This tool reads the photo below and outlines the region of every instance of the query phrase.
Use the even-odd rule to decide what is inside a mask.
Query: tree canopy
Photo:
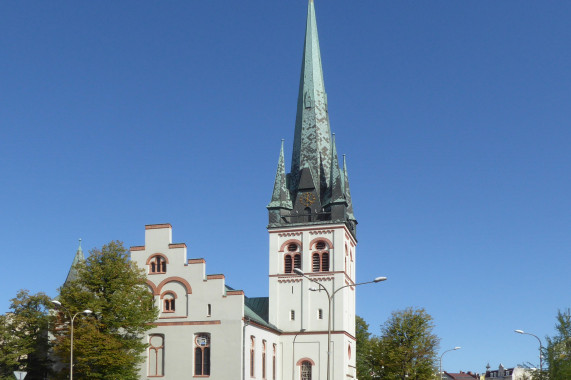
[[[78,378],[138,380],[138,366],[142,362],[146,344],[142,341],[145,331],[149,330],[157,316],[157,311],[153,304],[153,297],[147,287],[145,273],[129,260],[127,251],[119,241],[113,241],[101,248],[92,250],[85,262],[77,265],[77,278],[65,284],[60,290],[59,300],[65,309],[59,313],[59,323],[55,330],[55,351],[63,363],[69,364],[70,335],[69,330],[69,317],[86,309],[92,310],[94,314],[87,316],[78,315],[75,320],[74,341],[74,373]]]
[[[409,308],[393,312],[390,317],[381,327],[381,335],[366,341],[368,332],[366,323],[359,318],[357,326],[357,364],[360,379],[374,379],[399,380],[405,378],[412,380],[432,380],[436,371],[437,352],[439,345],[439,339],[433,332],[434,325],[432,317],[422,308]],[[365,341],[365,347],[360,349],[359,345],[360,341]]]
[[[543,347],[544,369],[543,373],[539,371],[535,371],[533,378],[535,380],[542,380],[546,379],[553,380],[567,380],[571,379],[571,308],[564,311],[558,311],[556,326],[555,327],[557,334],[551,337],[546,337],[546,346]]]
[[[48,336],[50,298],[43,293],[30,294],[28,290],[20,290],[11,301],[10,312],[5,315],[0,315],[0,379],[14,379],[13,371],[20,370],[28,372],[26,379],[32,380],[37,379],[44,379],[50,372],[52,364],[48,355],[50,346]]]

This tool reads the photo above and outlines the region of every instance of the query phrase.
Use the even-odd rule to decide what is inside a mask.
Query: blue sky
[[[483,371],[488,361],[493,368],[537,361],[537,341],[512,332],[519,328],[543,336],[553,333],[557,309],[570,307],[571,189],[571,121],[571,3],[560,1],[315,1],[331,123],[340,154],[346,154],[358,227],[357,276],[361,282],[383,274],[389,281],[358,290],[357,311],[376,333],[392,311],[410,306],[423,307],[434,317],[443,350],[459,345],[464,349],[445,355],[444,370]],[[228,285],[245,290],[248,296],[267,296],[268,239],[265,226],[281,138],[285,138],[287,167],[290,162],[307,1],[197,1],[0,2],[0,150],[2,154],[0,198],[2,255],[0,312],[8,311],[9,301],[21,287],[54,295],[65,278],[81,236],[85,251],[117,238],[128,246],[144,244],[144,224],[172,223],[174,242],[187,242],[189,257],[205,257],[209,273],[225,273]]]

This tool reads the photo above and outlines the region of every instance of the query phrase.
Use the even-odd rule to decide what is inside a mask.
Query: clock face
[[[316,198],[315,194],[307,192],[308,193],[303,193],[299,196],[299,200],[301,204],[307,207],[311,206],[314,202],[315,202]]]

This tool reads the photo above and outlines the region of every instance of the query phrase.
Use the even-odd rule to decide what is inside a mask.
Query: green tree
[[[95,314],[91,316],[79,316],[75,319],[74,330],[74,376],[83,379],[110,379],[133,380],[138,379],[138,366],[144,359],[142,355],[147,346],[143,341],[144,333],[153,327],[152,323],[156,319],[158,311],[153,304],[153,297],[148,288],[144,271],[138,268],[129,260],[127,251],[120,242],[115,241],[103,246],[101,250],[92,250],[85,263],[81,263],[76,267],[78,274],[76,279],[64,285],[60,290],[59,300],[69,313],[59,313],[59,323],[55,331],[56,341],[55,350],[63,363],[69,364],[70,337],[69,330],[69,316],[86,309],[92,310]],[[69,369],[64,369],[62,374],[64,378]]]
[[[404,379],[413,380],[432,380],[436,371],[437,352],[439,345],[439,339],[433,332],[434,325],[432,317],[423,309],[406,308],[408,309],[393,312],[390,317],[381,328],[381,336],[372,340],[373,352],[373,372],[377,378],[388,380],[400,380]]]
[[[371,347],[370,338],[371,334],[368,330],[369,326],[362,317],[356,316],[356,360],[357,378],[361,380],[373,380],[371,366]]]
[[[553,380],[567,380],[571,379],[571,309],[563,311],[558,311],[556,327],[557,335],[546,338],[546,346],[543,350],[544,364],[545,370],[541,373],[535,370],[533,380],[542,380],[546,379]]]
[[[13,371],[20,370],[28,372],[26,379],[44,379],[50,372],[52,363],[49,359],[49,350],[50,346],[48,336],[50,298],[43,293],[29,294],[29,290],[20,290],[11,301],[10,312],[0,316],[0,379],[13,379]]]

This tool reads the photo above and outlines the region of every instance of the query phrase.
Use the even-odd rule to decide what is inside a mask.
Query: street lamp
[[[88,315],[94,313],[88,309],[76,313],[72,316],[71,312],[58,301],[53,299],[51,302],[57,307],[62,308],[70,318],[70,380],[73,380],[73,346],[74,328],[73,323],[76,316],[80,314],[84,314]]]
[[[298,275],[304,277],[318,285],[320,289],[314,288],[310,288],[311,291],[317,291],[322,289],[326,292],[328,299],[328,324],[327,359],[327,380],[330,380],[330,365],[331,325],[331,313],[332,301],[334,296],[338,291],[347,287],[353,287],[366,284],[375,283],[381,282],[387,280],[387,277],[376,277],[374,280],[355,284],[343,286],[335,290],[330,294],[328,290],[319,282],[306,276],[302,270],[298,268],[294,268],[294,272]]]
[[[295,334],[292,345],[292,380],[294,380],[295,366],[295,342],[298,335],[306,330],[305,328],[301,328],[300,331]]]
[[[526,332],[525,332],[522,330],[521,330],[518,329],[513,331],[520,334],[529,335],[534,337],[538,340],[539,344],[539,348],[540,370],[541,374],[543,372],[542,365],[542,354],[543,348],[542,343],[539,337],[533,334]]]
[[[456,350],[461,349],[461,347],[457,346],[452,349],[447,350],[442,353],[440,357],[440,378],[441,380],[443,379],[442,374],[442,359],[445,353]]]

